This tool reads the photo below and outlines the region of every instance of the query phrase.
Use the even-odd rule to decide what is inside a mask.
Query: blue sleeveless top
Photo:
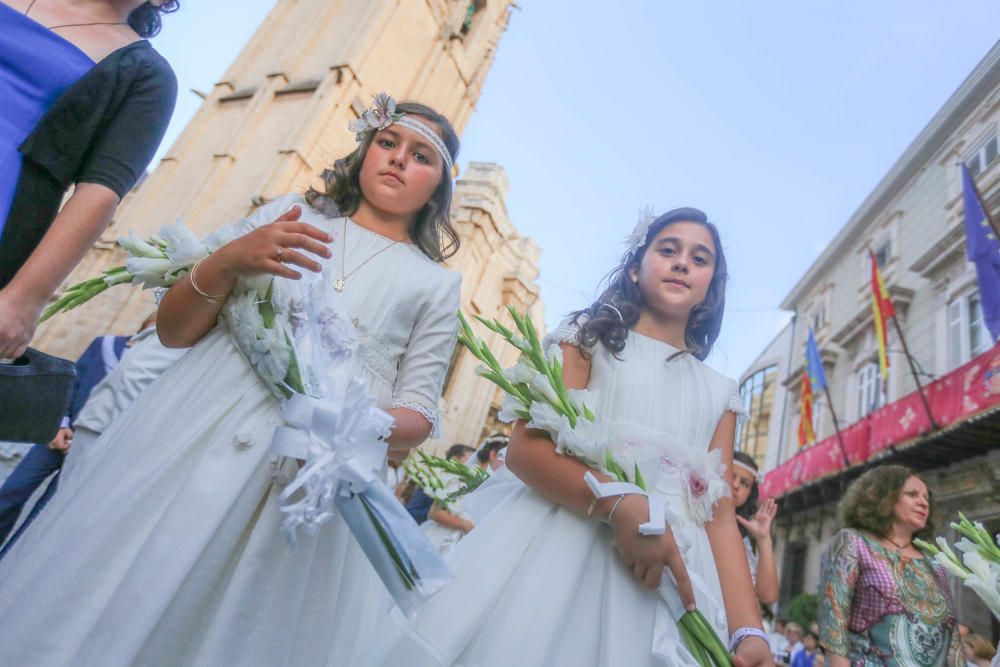
[[[62,37],[4,3],[0,3],[0,98],[3,102],[0,106],[0,235],[8,215],[22,165],[22,157],[18,149],[50,107],[66,90],[95,65],[94,61],[76,46]]]

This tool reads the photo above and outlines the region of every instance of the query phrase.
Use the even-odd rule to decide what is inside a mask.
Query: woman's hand
[[[660,586],[664,567],[668,567],[673,575],[681,599],[686,609],[690,610],[696,608],[692,585],[669,525],[663,535],[646,536],[639,533],[639,526],[649,520],[648,502],[645,497],[635,494],[625,496],[618,504],[611,521],[615,536],[615,544],[622,560],[641,584],[654,591]]]
[[[213,263],[228,275],[234,278],[255,276],[265,273],[292,279],[299,279],[302,275],[287,265],[295,265],[318,274],[322,269],[321,265],[307,256],[302,250],[324,258],[331,258],[331,251],[325,244],[333,240],[329,234],[312,225],[298,221],[302,208],[296,205],[276,220],[228,243],[213,254]]]
[[[771,527],[776,514],[777,508],[776,502],[772,497],[763,502],[751,520],[736,515],[736,519],[753,537],[756,542],[760,542],[771,538]]]
[[[745,638],[740,642],[734,655],[733,663],[734,667],[773,667],[775,663],[769,645],[761,637],[751,636]]]
[[[0,290],[0,358],[15,359],[21,356],[25,351],[35,332],[37,321],[41,314],[45,302],[36,303],[28,299],[18,298],[9,287]]]

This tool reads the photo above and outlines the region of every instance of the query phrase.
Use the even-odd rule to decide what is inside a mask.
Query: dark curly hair
[[[451,174],[446,173],[428,202],[418,214],[410,232],[410,238],[428,258],[436,262],[443,261],[457,252],[460,245],[460,237],[450,221],[452,190]],[[324,170],[321,176],[326,190],[322,193],[310,187],[304,198],[311,205],[322,210],[329,208],[322,203],[323,198],[334,201],[340,215],[349,216],[357,210],[363,197],[359,178],[364,159],[377,133],[369,132],[358,148],[345,157],[335,161],[333,169]],[[459,150],[460,142],[454,129],[448,119],[428,106],[413,102],[401,102],[396,105],[396,112],[423,117],[440,127],[443,140],[454,162]]]
[[[747,499],[744,504],[736,508],[736,514],[745,519],[752,520],[757,510],[757,506],[759,497],[759,484],[755,478]],[[733,451],[734,462],[738,461],[750,467],[756,472],[759,470],[758,465],[754,459],[748,453],[741,451]],[[750,539],[756,549],[755,540],[743,526],[739,523],[739,529],[742,536]]]
[[[926,480],[910,468],[899,465],[881,465],[867,471],[850,485],[839,505],[839,518],[843,527],[869,532],[880,537],[889,536],[893,521],[893,511],[904,485],[909,478],[915,477],[926,484]],[[932,495],[928,485],[929,513],[926,525],[923,529],[914,533],[913,537],[933,541],[937,518]]]
[[[162,27],[161,14],[168,14],[178,11],[180,7],[179,0],[166,0],[158,5],[147,1],[132,11],[127,18],[128,25],[142,38],[150,38],[158,34]]]
[[[628,333],[639,320],[643,299],[638,286],[629,276],[629,270],[640,265],[651,241],[668,225],[679,222],[691,222],[703,225],[710,232],[715,248],[715,267],[705,300],[691,310],[685,333],[685,344],[696,358],[705,360],[720,332],[725,306],[725,291],[728,278],[727,265],[718,230],[708,219],[705,213],[695,208],[678,208],[661,215],[650,224],[644,241],[637,249],[626,252],[619,265],[608,274],[607,281],[608,287],[590,307],[573,313],[573,321],[581,323],[578,338],[580,345],[588,349],[599,342],[616,354],[623,350]]]

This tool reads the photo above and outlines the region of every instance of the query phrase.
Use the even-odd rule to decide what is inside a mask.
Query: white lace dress
[[[421,524],[421,528],[440,554],[445,555],[466,535],[462,530],[447,527],[428,517],[427,521]],[[447,473],[439,473],[447,492],[452,493],[459,491],[464,485],[461,479],[455,475]],[[459,497],[451,502],[447,510],[462,519],[471,520],[471,516],[464,509],[462,501]]]
[[[354,664],[353,651],[367,640],[389,605],[388,595],[339,515],[323,526],[315,538],[301,533],[295,551],[284,540],[280,529],[279,486],[267,447],[280,418],[278,403],[236,349],[229,334],[218,326],[158,379],[104,431],[96,446],[103,459],[85,474],[71,477],[31,528],[0,563],[0,639],[4,664],[54,667],[335,666]],[[437,428],[441,386],[455,340],[460,277],[429,261],[411,244],[397,244],[351,275],[339,299],[363,336],[353,369],[382,407],[404,406],[421,412]],[[340,274],[341,254],[346,249],[348,271],[389,241],[348,222],[347,239],[342,237],[343,219],[326,218],[294,196],[285,196],[262,207],[249,220],[249,227],[271,222],[295,203],[303,204],[302,220],[334,234],[333,258],[325,261],[324,278],[331,284]]]
[[[514,665],[521,667],[658,667],[689,664],[673,617],[658,594],[640,586],[615,552],[610,528],[596,521],[585,519],[522,485],[508,495],[448,555],[455,579],[426,603],[410,621],[396,610],[386,619],[361,664],[367,667],[486,667]],[[631,333],[619,360],[601,345],[593,353],[589,388],[600,391],[598,414],[611,423],[610,432],[629,433],[636,425],[661,433],[662,441],[677,441],[696,455],[707,455],[712,436],[725,410],[741,412],[736,384],[687,354],[667,362],[676,349],[660,341]],[[675,515],[671,524],[697,589],[698,606],[723,637],[728,637],[717,571],[706,531],[693,520],[680,487],[669,501]],[[564,323],[550,336],[550,340],[574,341],[576,328]]]

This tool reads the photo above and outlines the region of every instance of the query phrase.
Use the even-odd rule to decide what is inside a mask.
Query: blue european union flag
[[[962,166],[964,217],[966,236],[967,256],[976,268],[983,317],[994,341],[1000,338],[1000,241],[985,211],[974,182],[965,165]]]
[[[815,341],[812,328],[809,327],[805,354],[806,360],[806,368],[813,390],[817,392],[825,390],[826,386],[826,379],[821,356]]]

